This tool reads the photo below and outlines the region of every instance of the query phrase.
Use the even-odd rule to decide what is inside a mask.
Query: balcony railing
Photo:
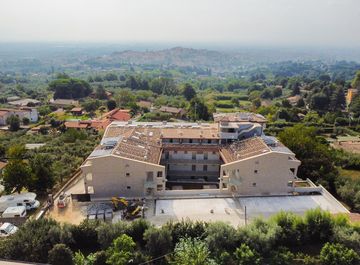
[[[179,159],[170,158],[166,159],[162,159],[161,161],[162,163],[179,164],[206,164],[217,165],[221,164],[221,162],[220,160],[208,159]]]
[[[179,171],[171,170],[167,172],[168,177],[169,176],[177,176],[181,177],[182,176],[186,177],[193,176],[207,176],[214,177],[219,176],[219,172],[215,171]]]

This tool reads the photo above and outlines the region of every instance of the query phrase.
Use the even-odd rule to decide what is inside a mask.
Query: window
[[[255,187],[256,187],[256,183],[252,183],[252,186]]]
[[[189,152],[185,151],[184,150],[184,154],[187,154]]]
[[[131,188],[131,186],[127,186],[127,189],[130,190]]]
[[[295,173],[295,168],[290,168],[290,170],[294,175]]]
[[[162,191],[163,189],[163,185],[157,185],[157,191]]]
[[[208,144],[211,144],[211,139],[208,139]]]
[[[191,139],[189,139],[189,143],[192,143],[194,141]]]
[[[293,181],[289,181],[287,184],[288,187],[293,187]]]
[[[173,139],[170,139],[169,142],[172,143],[173,143]]]
[[[86,180],[88,181],[92,181],[92,173],[87,173],[86,176]]]
[[[196,153],[200,155],[204,153],[202,151],[198,151],[198,152]]]
[[[196,171],[196,165],[192,165],[192,171]]]
[[[130,177],[130,173],[128,172],[126,172],[126,177]]]
[[[164,177],[163,176],[163,172],[162,171],[158,171],[157,173],[157,177],[160,178]]]
[[[208,166],[207,165],[203,165],[203,171],[207,171],[208,170]]]
[[[177,154],[177,151],[175,149],[174,154]]]
[[[258,170],[254,170],[254,173],[257,174],[258,172]]]
[[[208,160],[208,153],[204,153],[204,160]]]
[[[194,152],[192,152],[192,159],[196,160],[194,159],[196,159],[196,153]]]

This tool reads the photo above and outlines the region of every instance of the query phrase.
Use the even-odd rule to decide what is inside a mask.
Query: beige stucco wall
[[[105,198],[114,196],[139,197],[148,195],[145,186],[147,178],[147,172],[153,172],[154,193],[158,194],[165,190],[165,170],[164,166],[147,163],[110,155],[105,157],[89,158],[87,162],[81,168],[84,176],[91,172],[92,176],[92,181],[85,177],[85,180],[85,190],[88,191],[88,186],[92,186],[94,191],[94,197],[98,197]],[[162,171],[162,177],[157,177],[157,172]],[[157,184],[162,191],[157,191]],[[88,163],[89,160],[92,163]]]
[[[287,154],[275,152],[270,152],[258,156],[243,160],[234,162],[229,164],[225,164],[221,166],[221,174],[229,176],[229,180],[228,189],[232,185],[236,186],[236,193],[239,195],[253,195],[276,194],[285,194],[292,191],[292,187],[287,186],[289,181],[294,181],[300,161],[296,160],[293,156]],[[291,168],[295,169],[294,173],[290,170]],[[231,179],[236,181],[232,182]],[[289,159],[290,156],[293,159]]]

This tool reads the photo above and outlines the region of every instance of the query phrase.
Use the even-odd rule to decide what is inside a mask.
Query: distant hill
[[[239,64],[239,58],[233,56],[233,54],[224,52],[214,51],[203,49],[198,49],[175,47],[175,48],[153,51],[136,51],[128,50],[119,52],[115,52],[109,55],[106,55],[88,60],[86,63],[92,65],[103,65],[107,66],[121,64],[148,65],[190,67],[204,67],[216,69],[219,68],[227,68]]]

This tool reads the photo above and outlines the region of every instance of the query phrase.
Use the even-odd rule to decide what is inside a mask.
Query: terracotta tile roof
[[[128,137],[123,137],[118,145],[115,149],[113,153],[115,155],[141,161],[157,164],[159,163],[161,155],[161,144],[159,140],[159,136],[160,132],[157,128],[134,128],[131,133]]]
[[[164,112],[166,112],[174,114],[179,114],[184,110],[181,108],[170,107],[166,106],[162,106],[159,110],[159,111]]]
[[[109,112],[104,114],[102,117],[104,119],[109,119],[112,121],[127,121],[131,119],[130,110],[126,109],[121,109],[117,108]]]
[[[8,114],[8,111],[0,110],[0,117],[2,117]]]
[[[75,108],[71,109],[71,112],[82,112],[83,109],[80,107],[73,107]]]
[[[91,122],[90,123],[77,121],[66,121],[65,123],[65,127],[68,128],[75,128],[84,129],[88,128]]]
[[[4,169],[6,167],[7,163],[5,162],[0,161],[0,170]]]
[[[235,142],[229,145],[224,146],[221,150],[221,153],[225,162],[228,163],[244,159],[265,153],[271,152],[271,150],[267,145],[262,138],[258,137],[253,137],[244,140]]]
[[[93,128],[98,130],[102,129],[101,130],[107,129],[105,128],[112,122],[110,121],[106,119],[107,120],[92,120],[91,123],[91,128]]]

